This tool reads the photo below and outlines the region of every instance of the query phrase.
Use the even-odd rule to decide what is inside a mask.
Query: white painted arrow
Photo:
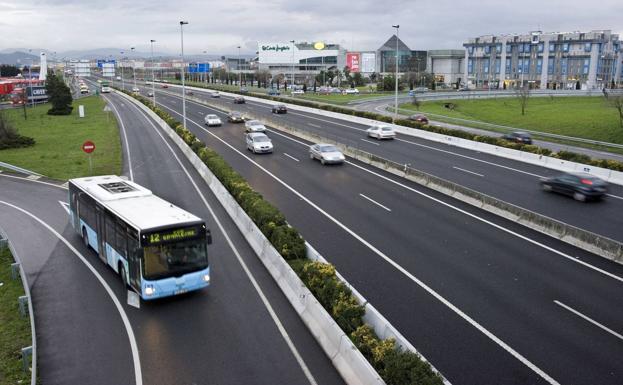
[[[70,214],[69,205],[67,202],[59,201],[58,201],[59,203],[62,207],[67,213],[68,215]]]

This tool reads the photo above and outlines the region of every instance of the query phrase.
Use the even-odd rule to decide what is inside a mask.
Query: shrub
[[[305,242],[296,229],[286,225],[277,226],[271,227],[271,234],[269,239],[278,252],[287,260],[302,258],[306,256]]]
[[[20,148],[32,146],[35,144],[35,140],[33,138],[20,135],[17,130],[9,121],[4,114],[0,113],[0,150],[14,148]]]

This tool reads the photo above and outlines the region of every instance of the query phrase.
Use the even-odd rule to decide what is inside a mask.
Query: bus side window
[[[127,241],[125,225],[124,223],[117,221],[115,226],[116,238],[116,250],[122,257],[127,258]]]

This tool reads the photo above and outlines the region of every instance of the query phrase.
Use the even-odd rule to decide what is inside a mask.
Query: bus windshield
[[[187,273],[207,268],[208,266],[208,261],[205,241],[195,240],[186,241],[145,247],[143,252],[144,264],[144,268],[143,275],[145,279],[152,280],[180,276]]]

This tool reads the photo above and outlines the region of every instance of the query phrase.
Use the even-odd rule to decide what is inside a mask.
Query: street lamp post
[[[181,38],[181,56],[182,60],[181,73],[182,86],[183,106],[183,127],[186,128],[186,112],[185,93],[186,95],[185,88],[185,79],[184,67],[185,65],[184,60],[184,56],[183,33],[183,25],[185,25],[189,23],[186,21],[180,21],[179,24],[180,24]]]
[[[237,69],[239,73],[239,79],[238,86],[241,87],[241,80],[242,76],[240,60],[240,52],[241,46],[237,46],[238,52]]]
[[[122,90],[125,91],[124,79],[124,75],[123,60],[124,51],[120,51],[121,57],[120,56],[121,72]]]
[[[399,59],[398,51],[398,47],[399,25],[392,25],[392,27],[396,29],[396,44],[395,65],[395,108],[393,117],[392,122],[394,123],[397,118],[398,104],[398,57]]]
[[[292,43],[292,81],[292,90],[294,90],[295,77],[294,70],[294,56],[295,40],[291,40],[290,42]],[[286,91],[287,93],[287,90]]]
[[[132,66],[133,72],[133,77],[134,89],[136,89],[136,81],[135,64],[135,60],[133,57],[133,68]],[[131,48],[132,55],[135,49],[135,47],[131,47]],[[134,56],[133,54],[132,56]]]
[[[204,79],[206,86],[208,83],[208,63],[207,52],[205,49],[203,52],[206,56],[205,69],[204,75]]]
[[[152,92],[153,104],[154,108],[156,106],[155,87],[155,83],[154,64],[155,66],[153,55],[153,43],[157,41],[152,39],[151,41],[150,39],[151,49],[151,56],[152,76]]]

